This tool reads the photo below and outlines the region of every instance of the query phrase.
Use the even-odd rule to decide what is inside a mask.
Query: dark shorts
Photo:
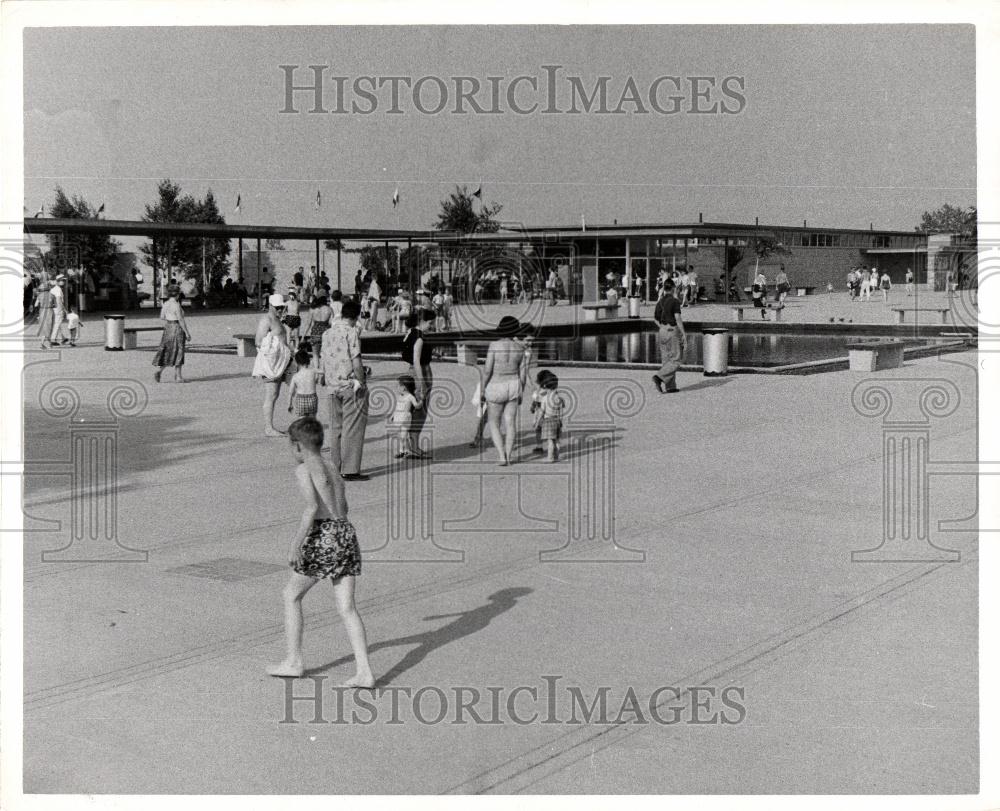
[[[302,563],[293,568],[298,573],[309,577],[334,579],[346,576],[358,576],[361,572],[361,555],[355,529],[348,520],[335,518],[331,519],[315,519],[313,525],[302,545]]]

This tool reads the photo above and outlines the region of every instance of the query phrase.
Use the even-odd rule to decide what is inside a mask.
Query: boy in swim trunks
[[[317,383],[322,383],[323,373],[312,364],[313,358],[310,352],[304,349],[299,349],[294,356],[298,369],[291,379],[288,410],[296,417],[315,417],[318,411],[318,396],[316,388]]]
[[[293,455],[298,463],[295,474],[305,501],[305,509],[288,553],[288,563],[294,570],[283,592],[287,649],[285,661],[267,671],[274,677],[300,678],[305,671],[302,649],[303,619],[302,598],[321,579],[330,579],[338,611],[345,624],[356,663],[356,674],[342,686],[371,689],[376,684],[368,660],[366,632],[355,604],[355,582],[361,571],[361,554],[355,530],[347,518],[347,505],[344,485],[340,475],[320,454],[325,429],[314,418],[306,417],[294,421],[288,430]]]

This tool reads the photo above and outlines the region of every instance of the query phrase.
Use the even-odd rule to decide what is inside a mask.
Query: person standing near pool
[[[265,385],[265,394],[263,402],[264,435],[268,437],[284,436],[283,432],[276,430],[273,424],[274,407],[291,362],[292,356],[287,343],[285,326],[282,322],[282,316],[285,306],[284,297],[280,294],[271,294],[268,298],[268,312],[259,318],[255,339],[257,350],[252,376],[263,378]]]
[[[514,339],[520,331],[520,322],[514,316],[504,316],[498,324],[496,332],[498,337],[489,346],[486,358],[483,380],[483,397],[486,401],[492,440],[499,455],[499,466],[506,466],[511,463],[516,431],[516,417],[526,383],[526,370],[524,346]]]
[[[174,366],[175,382],[184,382],[181,371],[184,361],[186,343],[191,337],[184,318],[183,309],[180,303],[181,289],[176,285],[169,285],[166,291],[167,299],[161,307],[160,319],[165,322],[160,344],[151,364],[156,368],[153,380],[160,382],[163,369],[167,366]]]
[[[779,303],[784,303],[786,297],[790,289],[788,277],[785,271],[785,267],[782,263],[776,276],[776,290],[775,301]]]
[[[905,281],[905,288],[907,296],[912,296],[914,289],[914,275],[911,268],[908,267],[906,270]]]
[[[760,309],[762,319],[766,319],[766,291],[767,283],[766,278],[763,273],[758,273],[755,278],[751,290],[752,300],[755,307]]]
[[[891,278],[887,272],[883,272],[880,278],[879,284],[883,297],[883,301],[886,305],[888,302],[888,295],[891,288]]]
[[[669,279],[664,282],[664,296],[658,301],[654,314],[654,319],[659,325],[658,345],[661,357],[661,367],[653,377],[654,385],[660,393],[674,393],[678,391],[676,384],[676,373],[680,366],[686,346],[686,336],[681,317],[681,305],[673,295],[673,282]]]

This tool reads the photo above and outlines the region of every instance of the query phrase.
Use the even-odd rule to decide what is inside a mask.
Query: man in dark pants
[[[686,338],[681,317],[681,305],[674,296],[674,282],[668,279],[664,283],[664,293],[657,303],[654,314],[654,319],[659,325],[658,344],[660,351],[662,365],[653,378],[654,384],[660,393],[673,393],[678,391],[676,384],[676,373],[680,366],[686,343]]]
[[[330,446],[332,463],[345,480],[368,480],[360,471],[368,410],[368,392],[366,382],[366,372],[361,360],[360,339],[356,325],[361,308],[357,301],[346,300],[343,305],[340,318],[334,320],[322,336],[320,357],[330,398],[331,430]]]

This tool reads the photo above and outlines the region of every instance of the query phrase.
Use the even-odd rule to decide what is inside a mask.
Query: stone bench
[[[584,304],[583,306],[585,321],[590,321],[601,320],[616,317],[621,303],[610,304],[605,302],[604,303]]]
[[[233,334],[236,341],[237,356],[242,357],[256,357],[257,351],[255,342],[256,338],[255,334]]]
[[[756,310],[761,309],[751,304],[731,304],[732,320],[737,321],[743,321],[743,310]],[[780,321],[782,311],[786,305],[771,302],[766,304],[764,311],[772,313],[772,321]]]
[[[920,307],[916,308],[892,307],[896,324],[901,324],[905,323],[905,317],[907,313],[938,313],[941,324],[946,324],[949,312],[951,311],[951,307]]]
[[[888,369],[898,368],[903,364],[904,342],[900,341],[867,341],[847,344],[850,371],[870,372]]]
[[[797,286],[796,288],[796,295],[800,297],[810,295],[817,289],[813,286],[805,286],[801,287]]]
[[[162,333],[163,329],[162,325],[156,326],[130,327],[125,327],[123,331],[123,347],[125,350],[136,349],[138,344],[138,332],[155,332]]]

